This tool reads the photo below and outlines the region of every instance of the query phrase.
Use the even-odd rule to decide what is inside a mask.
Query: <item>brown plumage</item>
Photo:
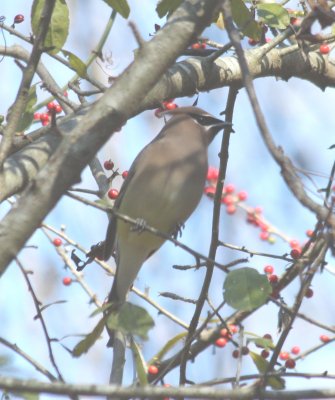
[[[197,107],[182,107],[165,113],[173,115],[155,139],[144,148],[136,158],[131,167],[115,204],[116,210],[134,219],[142,219],[147,224],[171,236],[188,218],[199,203],[204,187],[208,165],[207,160],[207,147],[214,137],[226,124]],[[114,248],[116,252],[117,270],[112,289],[109,297],[109,301],[121,304],[125,301],[127,294],[143,263],[152,254],[164,243],[164,239],[146,231],[135,231],[133,226],[113,216],[108,227],[103,258],[108,259],[111,255]]]

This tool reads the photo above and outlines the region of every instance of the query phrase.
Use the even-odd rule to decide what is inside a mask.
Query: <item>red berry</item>
[[[114,163],[110,160],[108,160],[104,162],[104,168],[107,170],[112,170],[114,167]]]
[[[238,349],[235,349],[232,354],[233,358],[239,358],[239,354],[240,354]]]
[[[268,279],[270,283],[277,283],[278,281],[278,276],[274,274],[272,274],[268,276]]]
[[[35,112],[33,117],[35,121],[36,120],[40,120],[40,118],[41,114],[39,112]]]
[[[301,254],[301,249],[299,248],[295,248],[291,250],[290,254],[293,259],[295,259],[295,260],[300,258]]]
[[[220,330],[220,336],[228,340],[230,340],[232,336],[228,329],[226,328],[224,328]]]
[[[237,210],[235,205],[233,204],[229,204],[228,206],[227,204],[226,210],[227,214],[230,214],[231,215],[235,213],[236,211]]]
[[[215,194],[216,189],[214,187],[210,186],[209,187],[205,187],[204,189],[204,193],[209,197],[213,198]]]
[[[201,43],[201,48],[204,49],[207,47],[207,44],[204,42]]]
[[[267,265],[264,267],[264,272],[267,274],[271,274],[269,275],[273,274],[274,270],[274,267],[271,265]]]
[[[242,349],[242,355],[246,355],[249,354],[249,348],[247,346],[243,346]]]
[[[313,292],[312,288],[308,287],[310,288],[307,288],[305,295],[306,298],[310,298],[313,297],[314,292]]]
[[[247,199],[248,195],[246,191],[241,191],[238,193],[238,197],[240,201],[245,201]]]
[[[264,333],[263,338],[266,339],[271,340],[272,342],[272,338],[271,334],[267,334],[269,333],[265,334]]]
[[[235,199],[233,195],[229,194],[227,195],[225,195],[221,201],[223,203],[227,205],[233,204],[235,201]]]
[[[282,351],[281,353],[280,351],[279,358],[284,361],[289,359],[290,357],[289,353],[287,352]]]
[[[14,24],[18,24],[23,22],[24,20],[24,16],[21,14],[19,14],[15,16],[14,20]]]
[[[191,48],[194,49],[200,49],[201,48],[201,44],[199,43],[195,43],[191,45]]]
[[[263,211],[262,207],[258,206],[256,208],[255,206],[254,212],[257,214],[262,214],[263,212]]]
[[[50,111],[55,109],[56,104],[52,101],[53,102],[49,102],[46,107],[48,107],[46,108]]]
[[[47,126],[49,123],[49,121],[42,121],[42,126]]]
[[[122,174],[123,179],[126,179],[128,176],[128,171],[123,171]]]
[[[115,200],[118,196],[119,193],[118,190],[112,188],[112,189],[109,190],[107,194],[110,199]]]
[[[234,324],[230,325],[229,324],[229,329],[232,334],[236,333],[240,330],[239,329],[237,325],[232,325]]]
[[[264,359],[268,358],[270,353],[269,352],[268,350],[264,349],[263,349],[261,353],[261,355]]]
[[[294,346],[293,348],[292,346],[291,353],[295,355],[296,355],[300,353],[300,347],[298,346]]]
[[[238,332],[238,326],[232,324],[227,327],[230,329],[225,328],[221,329],[220,332],[220,336],[229,340],[231,339],[232,335],[233,334]]]
[[[235,190],[235,186],[233,184],[229,184],[225,186],[224,189],[226,193],[233,193]]]
[[[330,337],[328,335],[324,334],[323,334],[321,335],[320,336],[320,340],[324,343],[326,343],[330,341]]]
[[[225,347],[226,343],[227,345],[227,340],[225,338],[221,337],[219,338],[215,341],[215,345],[218,347],[222,348]]]
[[[176,103],[172,102],[165,102],[163,103],[166,110],[173,110],[177,108],[178,107]]]
[[[207,177],[206,179],[210,181],[213,180],[217,180],[219,175],[219,170],[217,168],[213,167],[210,166],[208,169],[207,173]]]
[[[319,49],[321,54],[325,55],[329,53],[330,51],[330,47],[328,46],[329,45],[324,43],[320,45]]]
[[[152,375],[157,375],[159,371],[157,366],[153,365],[150,365],[148,368],[148,373]]]
[[[270,235],[269,232],[265,231],[261,231],[259,235],[260,239],[265,241],[266,239],[267,241]]]
[[[62,241],[60,237],[59,239],[58,237],[54,239],[53,238],[53,242],[54,246],[58,247],[62,245]]]
[[[300,246],[298,241],[294,239],[295,240],[292,240],[289,242],[290,246],[292,249],[297,248],[301,247]]]
[[[41,113],[40,115],[40,119],[43,123],[44,121],[49,122],[50,118],[49,114],[47,113]]]
[[[285,364],[286,368],[291,369],[295,368],[296,364],[295,360],[291,359],[287,359],[289,360],[286,360]]]
[[[261,221],[257,221],[257,223],[259,227],[262,230],[260,231],[267,232],[269,228],[269,226],[268,225]]]
[[[308,229],[306,232],[306,236],[311,237],[313,236],[314,232],[312,229]]]
[[[63,111],[62,107],[58,104],[56,104],[54,108],[55,112],[58,114],[62,112]]]
[[[66,287],[67,286],[71,285],[72,281],[72,278],[70,277],[64,277],[63,279],[63,283]]]

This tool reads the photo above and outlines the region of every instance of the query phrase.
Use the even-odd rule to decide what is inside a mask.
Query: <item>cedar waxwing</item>
[[[121,213],[139,221],[143,221],[148,225],[168,235],[176,234],[182,225],[194,211],[200,200],[203,192],[208,168],[207,153],[208,146],[218,132],[231,123],[226,123],[197,107],[181,107],[174,110],[163,112],[172,116],[155,139],[146,146],[137,156],[130,169],[114,205],[115,209]],[[117,269],[112,288],[109,297],[109,301],[120,305],[125,302],[127,294],[135,279],[143,263],[164,243],[165,239],[145,230],[137,229],[132,225],[112,215],[108,228],[104,248],[104,259],[107,260],[115,249]]]

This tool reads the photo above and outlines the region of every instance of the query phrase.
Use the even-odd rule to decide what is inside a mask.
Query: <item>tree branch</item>
[[[143,45],[133,62],[106,92],[98,102],[79,120],[70,135],[64,135],[60,144],[48,163],[38,174],[35,179],[3,220],[0,226],[0,246],[3,250],[0,257],[0,275],[5,271],[8,265],[49,212],[55,205],[67,188],[79,181],[81,171],[90,161],[101,146],[108,140],[112,133],[126,120],[138,111],[143,94],[149,91],[166,70],[189,44],[194,36],[201,32],[211,19],[219,1],[214,1],[205,5],[202,0],[188,0],[183,2],[169,20],[165,27],[159,31],[151,41]],[[59,132],[63,132],[64,123],[61,121],[58,127]]]

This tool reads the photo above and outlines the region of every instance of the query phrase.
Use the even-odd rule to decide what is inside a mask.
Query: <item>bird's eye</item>
[[[210,116],[204,115],[202,115],[192,114],[192,117],[200,124],[204,126],[208,126],[216,124],[218,121],[217,119]]]

